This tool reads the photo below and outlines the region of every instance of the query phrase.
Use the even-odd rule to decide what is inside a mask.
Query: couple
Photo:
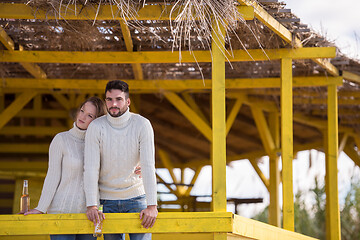
[[[129,112],[130,101],[128,84],[119,80],[107,82],[105,93],[105,101],[107,112],[106,116],[104,104],[98,97],[90,97],[80,107],[73,128],[68,131],[57,134],[51,142],[49,150],[49,162],[48,171],[38,205],[35,209],[29,211],[24,215],[47,213],[86,213],[88,218],[96,224],[99,219],[98,203],[102,204],[104,213],[122,213],[139,212],[143,227],[148,228],[154,225],[157,215],[157,198],[155,168],[154,136],[152,127],[149,121],[140,115]],[[97,239],[87,234],[51,235],[51,240],[78,240]],[[145,234],[130,234],[130,240],[151,239],[151,233]],[[124,234],[104,234],[105,240],[115,240],[125,239]],[[141,167],[141,178],[136,174],[139,163]]]

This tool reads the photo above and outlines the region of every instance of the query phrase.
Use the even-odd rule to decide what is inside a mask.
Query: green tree
[[[295,195],[294,208],[295,231],[303,234],[309,236],[324,240],[326,239],[326,214],[325,210],[326,206],[326,199],[325,186],[319,184],[318,178],[315,178],[315,187],[309,190],[314,197],[314,203],[312,207],[307,207],[303,198],[304,194],[300,191]],[[347,193],[345,199],[344,204],[340,213],[341,223],[341,236],[343,240],[360,240],[360,180],[352,178],[350,189]],[[253,219],[267,223],[268,221],[268,206],[263,211],[255,215]]]
[[[351,240],[360,239],[360,181],[358,180],[356,181],[352,180],[351,186],[345,198],[344,206],[341,212],[341,234],[343,240]]]

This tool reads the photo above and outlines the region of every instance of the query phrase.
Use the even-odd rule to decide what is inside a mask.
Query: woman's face
[[[77,113],[76,126],[79,128],[83,130],[85,130],[87,129],[89,124],[96,118],[96,107],[90,102],[86,102],[81,108],[78,114]]]

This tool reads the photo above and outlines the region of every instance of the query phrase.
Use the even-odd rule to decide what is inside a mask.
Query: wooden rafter
[[[119,64],[126,63],[178,63],[180,58],[182,63],[197,62],[212,62],[211,52],[207,51],[184,51],[180,52],[162,51],[123,52],[98,52],[60,51],[14,51],[4,50],[0,56],[0,62],[22,62],[45,63],[95,63],[100,64],[109,63],[115,63]],[[302,59],[327,58],[332,58],[336,56],[336,52],[334,47],[317,47],[315,48],[308,48],[290,49],[286,48],[280,49],[264,49],[233,50],[231,55],[227,53],[227,60],[231,62],[250,61],[261,61],[278,60],[283,58]]]
[[[43,90],[62,89],[85,90],[91,91],[96,90],[101,93],[109,80],[101,79],[97,80],[93,79],[41,79],[17,78],[4,78],[2,79],[4,90],[11,89],[36,89]],[[209,79],[200,80],[196,79],[172,80],[157,79],[149,80],[128,80],[124,79],[129,85],[132,92],[137,91],[160,92],[165,90],[172,91],[184,91],[211,90],[211,80]],[[232,89],[230,90],[240,89],[263,88],[265,87],[272,88],[280,87],[280,78],[238,78],[232,79],[228,78],[226,81],[226,89]],[[342,77],[294,77],[293,82],[293,87],[321,86],[325,86],[329,84],[333,84],[342,85]],[[242,95],[238,93],[229,93],[228,96],[234,95],[234,98],[238,98]]]
[[[123,20],[120,16],[115,13],[118,11],[117,7],[111,7],[111,5],[103,5],[99,10],[98,14],[96,14],[97,8],[86,6],[84,7],[80,5],[77,6],[70,4],[63,5],[60,20],[94,20],[96,15],[96,20]],[[41,20],[54,19],[59,19],[59,18],[40,9],[33,9],[30,5],[23,4],[1,3],[0,6],[0,18],[21,19],[37,19]],[[137,12],[136,19],[139,20],[174,20],[177,15],[173,13],[170,18],[170,12],[173,5],[146,5]],[[245,20],[252,20],[254,17],[254,9],[251,7],[243,6],[239,6],[238,9],[239,12]],[[126,20],[134,20],[135,15]]]

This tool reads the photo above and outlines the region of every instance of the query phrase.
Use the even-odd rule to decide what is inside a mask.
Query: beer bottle
[[[24,213],[30,210],[30,199],[28,189],[28,180],[24,180],[23,185],[22,195],[20,201],[20,213]]]
[[[99,216],[100,220],[100,221],[96,223],[96,224],[93,236],[96,237],[101,237],[102,235],[102,226],[103,222],[102,215]],[[103,205],[99,205],[99,210],[98,208],[99,212],[101,212],[102,214],[103,210]]]

